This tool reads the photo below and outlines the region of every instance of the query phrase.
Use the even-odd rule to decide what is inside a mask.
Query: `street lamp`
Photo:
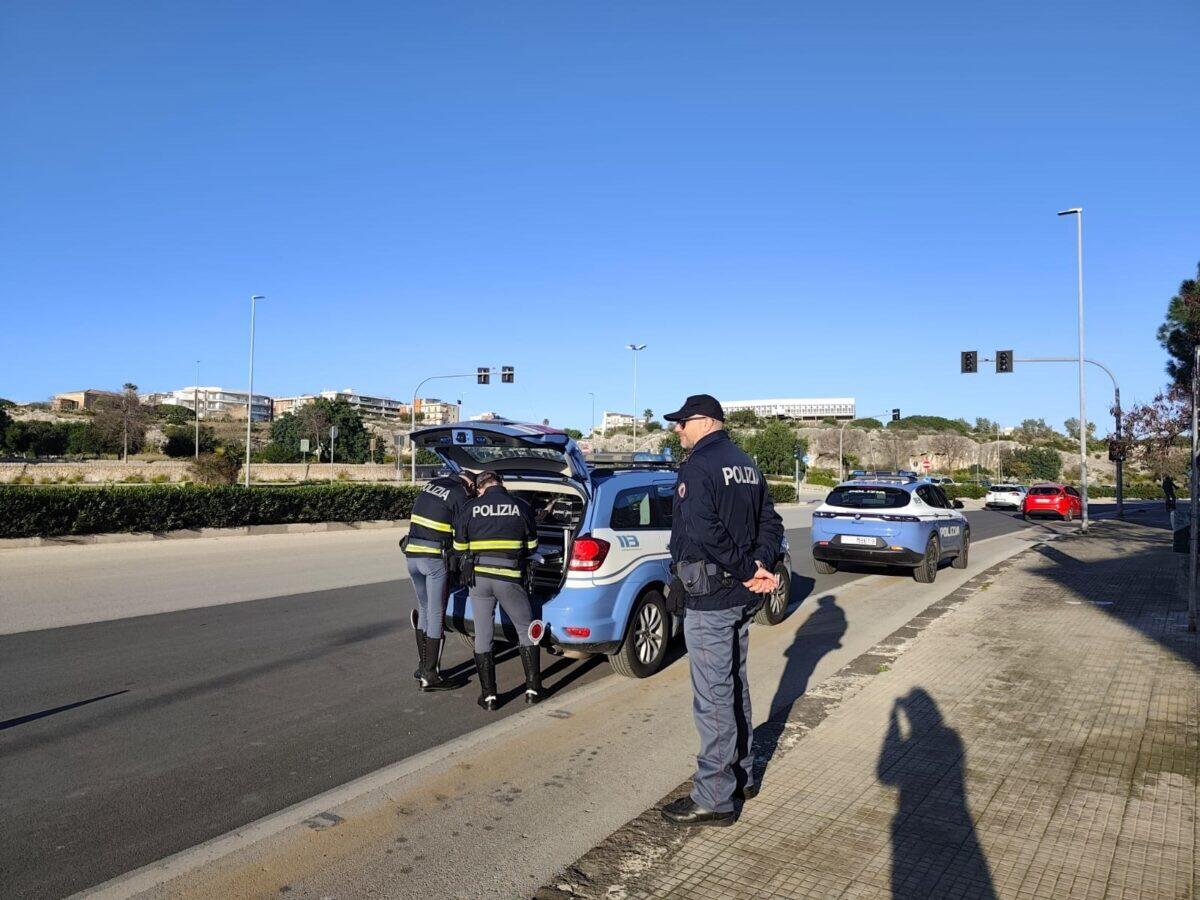
[[[265,295],[252,295],[250,299],[251,303],[250,336],[249,369],[249,383],[247,403],[246,459],[245,464],[245,487],[250,487],[251,461],[251,436],[253,389],[254,357],[254,338],[256,301],[265,299]]]
[[[646,344],[629,343],[626,348],[633,351],[633,429],[634,447],[636,450],[637,424],[637,353],[646,348]]]
[[[194,388],[193,401],[195,425],[195,459],[198,460],[199,454],[199,396],[200,368],[201,360],[196,360],[196,367],[197,374],[196,379],[196,387]]]
[[[1058,212],[1059,216],[1075,215],[1077,223],[1078,316],[1078,366],[1079,400],[1080,456],[1080,488],[1082,509],[1081,524],[1081,531],[1086,534],[1089,525],[1087,483],[1087,422],[1085,404],[1085,375],[1084,326],[1082,251],[1082,208],[1072,208]]]
[[[595,421],[595,396],[594,392],[588,392],[588,394],[591,399],[591,417],[589,423],[588,435],[589,439],[593,436]]]

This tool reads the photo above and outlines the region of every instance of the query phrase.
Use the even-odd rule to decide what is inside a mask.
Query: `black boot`
[[[426,642],[427,638],[424,632],[418,628],[414,626],[414,633],[418,654],[418,667],[414,670],[413,677],[419,681],[421,680],[423,670],[425,669],[427,656]]]
[[[425,655],[423,661],[420,690],[424,692],[452,690],[463,686],[465,682],[460,679],[446,679],[439,673],[439,667],[443,638],[432,638],[425,634],[424,639]]]
[[[490,711],[498,709],[498,699],[496,687],[494,654],[489,652],[481,654],[476,653],[474,657],[476,663],[480,688],[480,696],[477,702],[483,708]]]
[[[526,646],[522,645],[519,649],[524,670],[526,683],[525,704],[537,704],[542,698],[542,688],[540,666],[540,648],[536,645]]]

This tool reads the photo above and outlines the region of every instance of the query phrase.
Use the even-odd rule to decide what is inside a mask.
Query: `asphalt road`
[[[188,847],[520,710],[520,663],[511,652],[497,668],[507,704],[491,715],[475,706],[476,684],[448,694],[419,694],[410,675],[417,662],[406,618],[413,601],[410,581],[394,581],[0,636],[0,805],[0,881],[9,897],[61,897]],[[568,690],[611,674],[604,660],[574,661],[544,657],[546,682],[551,691]],[[807,552],[808,528],[790,530],[798,592],[830,590],[862,573],[816,576]],[[969,512],[975,541],[1027,527],[1008,513]],[[471,671],[469,649],[451,640],[443,665]]]

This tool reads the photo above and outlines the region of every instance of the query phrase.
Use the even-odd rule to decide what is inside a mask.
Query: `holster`
[[[459,580],[462,585],[469,587],[475,586],[476,582],[475,569],[474,571],[475,561],[474,555],[469,553],[457,554],[459,562]]]
[[[729,583],[730,579],[719,567],[712,563],[702,562],[678,562],[671,565],[672,574],[679,578],[687,595],[695,597],[706,596],[715,592]]]

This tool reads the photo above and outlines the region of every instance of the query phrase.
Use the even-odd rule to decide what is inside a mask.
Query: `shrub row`
[[[768,481],[768,485],[770,497],[773,503],[790,503],[796,501],[796,492],[793,484],[789,482],[780,482]]]
[[[136,489],[113,487],[40,487],[36,489],[0,486],[0,538],[90,534],[110,532],[162,532],[174,530],[271,524],[391,520],[409,517],[417,490],[408,485],[327,484],[310,486],[278,486],[263,488],[150,485]]]
[[[956,484],[954,485],[942,485],[943,490],[949,499],[982,499],[986,494],[986,488],[978,484]]]

